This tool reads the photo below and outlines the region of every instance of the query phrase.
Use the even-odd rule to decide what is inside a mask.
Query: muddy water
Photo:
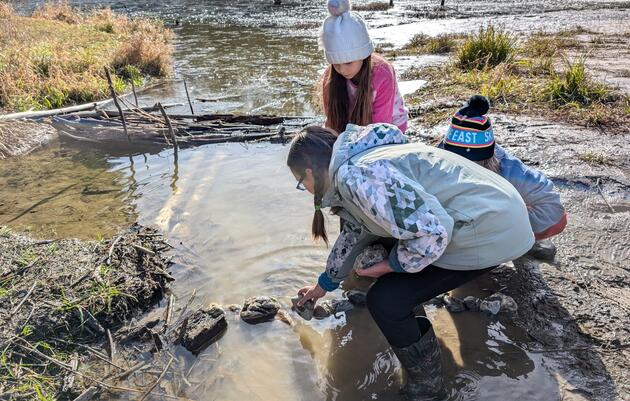
[[[151,155],[118,155],[56,146],[19,159],[2,162],[0,200],[3,205],[0,221],[18,229],[29,225],[35,234],[92,238],[120,227],[132,217],[163,230],[175,246],[174,291],[178,304],[185,303],[194,289],[199,303],[240,304],[247,297],[260,294],[276,296],[286,307],[298,288],[315,282],[323,267],[327,249],[310,241],[309,228],[312,199],[306,193],[295,191],[295,180],[284,166],[285,146],[228,144],[180,151],[178,166],[169,151]],[[191,370],[190,386],[181,394],[196,400],[363,400],[368,399],[395,400],[401,373],[393,355],[365,308],[320,321],[304,322],[292,314],[298,325],[292,328],[278,321],[254,326],[246,325],[230,314],[227,335],[196,358],[180,348],[175,351]],[[443,346],[445,373],[450,400],[504,400],[506,392],[521,400],[557,399],[558,386],[551,366],[538,354],[528,354],[525,336],[506,322],[472,313],[452,315],[442,309],[427,307]],[[484,280],[460,290],[460,295],[487,295],[497,290]],[[327,296],[341,298],[343,289],[366,288],[371,282],[363,280],[345,282],[346,287]],[[331,217],[328,225],[334,239],[337,223]]]

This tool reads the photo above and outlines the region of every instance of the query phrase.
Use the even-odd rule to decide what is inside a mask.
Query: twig
[[[135,106],[138,107],[138,100],[136,92],[135,85],[133,78],[131,80],[132,91],[133,93]]]
[[[119,112],[125,134],[127,135],[129,141],[131,140],[127,128],[126,122],[123,111],[119,103],[113,84],[110,72],[109,73],[109,68],[105,67],[105,72],[109,87],[111,95],[115,105]]]
[[[142,401],[146,399],[146,398],[151,392],[159,383],[163,378],[170,367],[173,361],[173,358],[171,357],[168,362],[166,366],[160,375],[156,380],[146,391],[139,399],[138,401]]]
[[[173,141],[175,162],[178,158],[178,145],[170,119],[161,104],[162,103],[158,103],[159,109],[164,118],[166,122],[171,139]]]
[[[138,244],[132,243],[131,242],[131,246],[135,248],[140,251],[150,255],[155,255],[155,252],[145,247]]]
[[[92,399],[97,393],[98,392],[98,388],[94,386],[91,386],[72,401],[88,401]]]
[[[111,259],[115,245],[122,239],[122,236],[118,236],[112,243],[108,252],[108,256],[106,262],[107,265],[110,265]]]
[[[598,178],[596,183],[596,187],[597,187],[599,193],[607,205],[610,209],[612,213],[616,213],[615,209],[613,207],[609,202],[605,196],[600,186],[600,178]]]
[[[188,101],[189,106],[191,111],[192,116],[193,115],[195,114],[193,108],[189,94],[186,81],[187,80],[183,79],[184,86],[186,94]]]
[[[112,381],[115,382],[122,380],[126,378],[135,372],[149,365],[150,363],[146,361],[142,361],[137,363],[130,368],[119,374],[111,378]]]
[[[112,363],[114,362],[116,351],[115,344],[112,337],[111,333],[109,329],[107,329],[107,335],[109,343],[109,351],[110,355],[109,356]]]
[[[11,316],[15,315],[22,306],[30,296],[35,288],[37,284],[37,281],[35,281],[27,293],[13,311],[12,310]]]
[[[172,314],[172,310],[174,302],[174,298],[173,294],[170,294],[166,311],[165,322],[164,326],[163,331],[166,331],[166,329],[170,323]]]
[[[76,346],[85,349],[97,358],[120,370],[124,370],[124,368],[117,364],[111,361],[103,354],[97,350],[89,346],[82,344],[70,341],[57,338],[52,338],[51,340],[56,342],[60,342]]]

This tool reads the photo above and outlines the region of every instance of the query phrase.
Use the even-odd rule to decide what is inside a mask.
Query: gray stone
[[[527,255],[540,260],[551,261],[555,259],[556,252],[556,248],[554,244],[549,240],[541,240],[535,242],[533,246],[527,253]]]
[[[365,306],[367,303],[367,293],[363,291],[357,290],[349,290],[345,294],[351,304],[355,306]]]
[[[217,304],[212,304],[207,308],[203,308],[196,311],[191,315],[183,325],[180,335],[180,343],[187,349],[194,354],[198,354],[219,338],[224,333],[227,328],[227,322],[225,318],[225,312]]]
[[[246,299],[240,314],[242,320],[250,324],[256,324],[274,320],[275,316],[280,308],[280,304],[275,298],[266,296],[258,296]]]
[[[453,297],[447,294],[445,294],[442,298],[442,299],[447,310],[448,310],[455,313],[460,312],[467,310],[462,300],[456,297]]]
[[[500,307],[500,312],[512,314],[518,311],[518,306],[515,300],[511,297],[507,295],[498,292],[494,294],[487,298],[490,301],[499,301],[501,306]]]
[[[466,296],[463,300],[465,306],[467,310],[472,311],[479,311],[480,304],[480,300],[476,297],[472,296]]]
[[[314,309],[316,304],[311,300],[307,301],[302,307],[297,305],[298,301],[303,297],[299,296],[291,299],[292,305],[292,309],[305,320],[310,321],[313,317]]]
[[[497,300],[482,300],[480,303],[479,311],[487,313],[491,315],[496,315],[500,312],[501,308],[501,302]]]
[[[326,300],[321,302],[315,306],[313,316],[317,319],[323,319],[333,315],[337,316],[338,313],[346,312],[353,309],[353,305],[349,301],[345,299],[334,299],[332,300]]]
[[[382,244],[375,244],[367,247],[357,256],[353,265],[354,269],[365,269],[370,267],[377,263],[382,261],[388,259],[388,252]]]

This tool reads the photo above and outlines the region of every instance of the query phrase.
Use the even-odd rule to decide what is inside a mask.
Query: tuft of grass
[[[425,46],[426,52],[433,54],[440,54],[452,52],[456,45],[456,41],[451,36],[447,35],[440,35],[434,38],[430,38]]]
[[[12,14],[0,24],[0,109],[19,110],[56,108],[71,104],[89,102],[107,98],[109,91],[102,72],[106,66],[116,72],[113,77],[116,90],[124,91],[132,78],[139,85],[144,77],[163,77],[171,72],[171,40],[172,32],[165,28],[161,22],[145,19],[133,19],[115,13],[108,9],[97,10],[86,14],[72,8],[66,3],[47,3],[33,13],[33,17],[24,17]]]
[[[567,60],[564,71],[551,77],[547,84],[547,91],[550,101],[558,106],[564,106],[572,104],[585,105],[589,105],[596,101],[603,100],[609,92],[603,85],[592,82],[588,77],[586,73],[584,59],[580,59],[573,62]]]
[[[591,164],[604,165],[612,165],[613,163],[609,160],[602,154],[589,151],[588,152],[582,153],[577,156],[582,160],[587,162]]]
[[[464,70],[481,69],[496,66],[500,64],[512,61],[516,47],[514,39],[502,28],[490,25],[480,28],[478,32],[468,37],[460,47],[457,54],[457,65]]]

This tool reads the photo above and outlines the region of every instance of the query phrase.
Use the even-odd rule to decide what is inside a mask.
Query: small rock
[[[467,310],[462,300],[458,298],[445,294],[442,298],[442,299],[447,310],[448,310],[455,313],[460,312]]]
[[[498,292],[492,295],[486,299],[492,301],[500,301],[500,311],[506,313],[513,314],[518,310],[518,306],[514,299],[507,295]]]
[[[349,290],[345,294],[351,304],[355,306],[365,306],[367,303],[367,293],[363,291],[357,290]]]
[[[535,242],[533,246],[527,253],[527,255],[537,259],[548,261],[554,261],[556,253],[556,248],[554,244],[549,240],[541,240]]]
[[[276,319],[290,326],[294,326],[296,324],[295,323],[291,317],[287,312],[283,310],[279,310],[276,316]]]
[[[496,315],[500,312],[501,308],[501,302],[497,300],[491,301],[493,300],[483,300],[480,302],[479,309],[482,313],[483,312],[487,313],[491,315]]]
[[[342,312],[346,312],[354,308],[352,304],[348,300],[344,299],[336,299],[332,300],[325,300],[314,307],[313,317],[320,320],[328,317],[332,315],[336,315]]]
[[[465,306],[467,310],[472,311],[479,311],[480,303],[481,302],[477,297],[471,296],[466,296],[463,300]]]
[[[375,264],[387,259],[388,259],[388,252],[382,244],[375,244],[365,248],[357,257],[353,265],[354,269],[365,269],[374,265]]]
[[[226,307],[227,310],[234,313],[239,313],[241,310],[241,306],[236,304],[231,304]]]
[[[272,321],[280,308],[280,304],[275,298],[266,296],[259,296],[257,297],[252,297],[246,300],[240,313],[241,319],[247,323],[251,324],[255,324]]]
[[[180,333],[181,344],[187,349],[194,354],[198,354],[215,341],[224,333],[227,328],[227,322],[225,318],[225,313],[218,305],[212,304],[207,308],[203,308],[196,311],[187,319],[187,323],[183,327],[184,332]]]
[[[292,309],[305,320],[310,321],[313,317],[315,305],[314,301],[310,300],[305,302],[304,306],[298,306],[297,303],[303,298],[300,296],[291,299],[292,305]]]

